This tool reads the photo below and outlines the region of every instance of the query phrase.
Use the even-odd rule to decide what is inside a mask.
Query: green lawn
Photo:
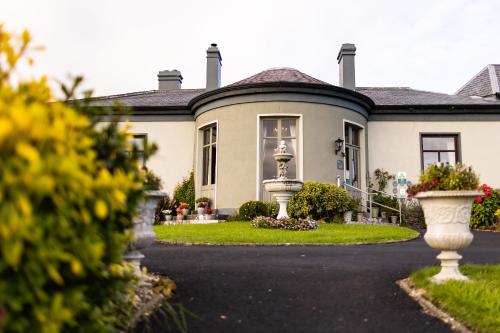
[[[438,273],[439,267],[425,268],[413,273],[410,277],[411,282],[418,287],[426,290],[426,297],[457,319],[477,332],[500,333],[500,265],[490,265],[486,266],[472,265],[463,265],[460,269],[462,273],[468,276],[472,280],[468,281],[452,281],[442,284],[435,284],[428,281],[428,278]]]
[[[270,229],[261,229],[252,227],[249,222],[228,222],[224,223],[201,225],[163,225],[154,227],[158,240],[174,243],[215,244],[339,244],[372,243],[413,239],[418,236],[417,232],[408,228],[388,226],[331,224],[320,224],[319,229],[306,231],[297,231]]]

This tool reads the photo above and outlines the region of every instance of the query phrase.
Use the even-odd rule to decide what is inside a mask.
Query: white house
[[[197,197],[210,196],[219,212],[231,212],[245,201],[257,199],[266,200],[270,197],[262,188],[262,180],[276,177],[276,166],[272,158],[273,150],[281,139],[296,156],[289,164],[289,176],[297,179],[336,182],[338,176],[347,183],[366,190],[369,177],[376,168],[383,168],[392,173],[405,172],[410,181],[415,182],[424,166],[435,161],[472,165],[483,181],[495,187],[500,187],[499,157],[500,153],[500,65],[489,65],[452,95],[411,89],[406,87],[358,87],[355,83],[355,45],[343,44],[337,58],[340,68],[339,85],[332,85],[291,68],[275,68],[266,70],[221,88],[221,54],[215,43],[207,49],[207,76],[206,87],[198,89],[181,89],[182,75],[178,70],[160,71],[158,75],[158,89],[96,98],[93,103],[102,107],[117,102],[132,107],[132,113],[124,119],[130,121],[137,140],[155,141],[159,147],[158,153],[148,161],[148,167],[162,178],[167,191],[171,192],[176,184],[194,169]]]

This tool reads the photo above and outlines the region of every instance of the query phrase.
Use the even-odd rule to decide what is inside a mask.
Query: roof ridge
[[[490,64],[486,67],[488,67],[489,74],[491,87],[493,94],[496,94],[500,92],[500,89],[498,80],[495,66],[497,66],[498,65]]]
[[[168,92],[179,91],[186,92],[195,91],[199,91],[206,90],[203,88],[193,88],[189,89],[178,89],[158,90],[160,89],[154,90],[149,90],[132,92],[126,93],[109,95],[92,97],[91,99],[96,100],[102,100],[115,98],[120,97],[130,97],[135,96],[148,95],[161,92]]]

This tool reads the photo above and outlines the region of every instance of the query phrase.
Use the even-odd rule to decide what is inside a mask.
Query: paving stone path
[[[176,246],[156,244],[147,250],[144,262],[150,271],[167,275],[176,281],[178,289],[175,301],[182,303],[200,318],[189,320],[189,332],[243,333],[248,332],[423,332],[451,332],[447,325],[421,312],[420,307],[396,285],[395,281],[406,277],[414,270],[426,265],[436,265],[436,252],[427,247],[422,238],[407,242],[390,244],[347,246]],[[471,247],[462,251],[464,258],[462,262],[482,264],[500,263],[500,233],[477,232]],[[160,326],[153,329],[158,332],[164,331]]]

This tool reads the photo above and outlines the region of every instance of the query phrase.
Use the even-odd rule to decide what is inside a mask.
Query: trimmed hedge
[[[288,205],[288,212],[292,217],[305,218],[311,218],[315,220],[333,220],[334,217],[341,216],[344,212],[348,211],[352,204],[352,199],[350,196],[344,189],[340,188],[333,184],[323,183],[315,181],[305,181],[303,188],[292,197]]]

